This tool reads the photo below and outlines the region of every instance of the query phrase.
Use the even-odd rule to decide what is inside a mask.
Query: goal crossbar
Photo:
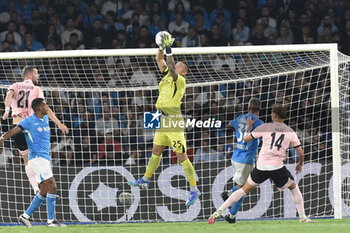
[[[304,52],[337,50],[337,44],[333,44],[313,44],[307,45],[303,44],[287,45],[282,46],[278,45],[256,46],[233,46],[211,47],[202,47],[180,48],[173,48],[171,52],[175,55],[207,54],[218,54],[241,53],[258,53],[281,52]],[[1,53],[0,60],[9,59],[16,59],[55,58],[78,57],[90,57],[113,56],[140,56],[155,55],[158,49],[152,48],[141,48],[139,49],[117,49],[85,50],[45,51],[10,52]]]

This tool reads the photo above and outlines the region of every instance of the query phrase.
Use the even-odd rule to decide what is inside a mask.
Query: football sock
[[[234,186],[232,189],[232,193],[236,191],[237,189],[238,191],[238,185]]]
[[[45,200],[45,197],[42,196],[38,193],[34,198],[31,203],[27,210],[25,212],[24,217],[29,218],[33,213],[35,211],[42,205]]]
[[[240,189],[239,189],[230,195],[228,199],[221,205],[219,209],[223,210],[227,208],[233,204],[234,203],[238,201],[243,197],[246,195],[246,194],[242,188]]]
[[[56,198],[56,194],[53,194],[47,193],[46,201],[47,207],[47,214],[48,222],[49,224],[49,220],[54,220],[55,214]]]
[[[194,167],[193,166],[189,159],[187,159],[180,164],[183,166],[185,174],[191,187],[191,192],[193,188],[195,192],[196,191],[197,191],[195,175]]]
[[[240,200],[232,205],[230,210],[230,214],[234,217],[237,213],[241,207],[242,204],[244,200],[244,198],[243,196]],[[236,186],[232,188],[232,192],[231,194],[237,190],[238,190],[238,185],[236,185]]]
[[[305,215],[303,203],[303,198],[301,193],[297,185],[295,188],[291,190],[292,194],[293,202],[295,203],[296,207],[297,210],[300,218],[305,218]]]
[[[152,155],[148,163],[145,174],[143,178],[143,179],[148,181],[152,176],[157,169],[160,163],[161,157],[163,156],[159,155],[159,156],[152,153]]]
[[[230,210],[230,214],[234,215],[238,214],[237,213],[240,209],[243,203],[244,199],[244,197],[243,197],[240,199],[232,205]]]
[[[28,178],[31,185],[34,190],[38,189],[38,183],[37,183],[35,175],[28,164],[27,166],[26,164],[25,169],[26,173]]]

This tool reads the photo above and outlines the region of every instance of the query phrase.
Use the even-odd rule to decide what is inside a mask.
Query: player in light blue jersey
[[[19,220],[27,227],[31,227],[30,217],[43,203],[46,198],[48,220],[47,221],[47,227],[65,227],[65,225],[58,223],[55,219],[55,211],[57,186],[53,176],[51,167],[50,144],[50,133],[49,120],[47,115],[49,108],[43,98],[37,98],[32,101],[32,107],[35,113],[23,120],[14,128],[2,135],[0,139],[0,143],[22,131],[25,135],[26,140],[29,150],[28,164],[34,173],[37,181],[40,185],[40,192],[35,196],[27,210],[19,216]]]
[[[260,100],[256,98],[252,98],[249,102],[248,107],[248,113],[243,115],[238,116],[237,118],[229,122],[229,127],[231,127],[235,130],[236,140],[236,147],[232,155],[232,163],[234,170],[233,182],[234,181],[236,185],[232,190],[233,192],[240,188],[245,184],[248,177],[254,167],[255,157],[259,144],[258,138],[247,143],[243,141],[244,136],[249,126],[246,121],[254,121],[251,131],[253,131],[255,128],[264,123],[263,121],[259,119],[259,113],[261,106]],[[236,223],[236,215],[240,208],[243,202],[244,198],[241,198],[240,200],[232,205],[230,209],[230,214],[225,216],[225,220],[230,223]],[[229,196],[227,192],[222,193],[222,197],[226,200]]]

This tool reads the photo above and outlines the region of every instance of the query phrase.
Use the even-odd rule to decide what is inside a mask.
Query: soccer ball
[[[158,46],[162,47],[160,46],[163,46],[162,41],[161,41],[163,36],[167,36],[171,37],[171,34],[169,32],[165,31],[161,31],[157,33],[155,38],[155,42]]]
[[[122,192],[119,196],[119,198],[118,199],[121,204],[125,205],[129,205],[133,203],[134,199],[134,197],[132,193],[126,192]]]

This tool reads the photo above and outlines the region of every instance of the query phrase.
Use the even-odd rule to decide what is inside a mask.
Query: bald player
[[[156,59],[158,67],[164,77],[159,84],[159,96],[156,103],[156,108],[162,115],[162,119],[164,122],[177,121],[184,121],[181,112],[181,101],[185,92],[186,86],[186,80],[184,76],[188,73],[188,67],[186,63],[181,61],[175,64],[172,54],[171,46],[174,40],[169,36],[163,36],[162,41],[164,46],[161,46],[156,55]],[[162,128],[156,131],[154,139],[154,146],[152,152],[152,156],[149,161],[146,171],[143,177],[133,182],[129,182],[129,185],[134,186],[139,186],[142,188],[148,188],[150,184],[150,179],[160,164],[161,157],[164,150],[168,146],[172,147],[179,161],[183,167],[185,174],[190,185],[190,195],[186,202],[186,206],[190,206],[198,199],[201,194],[197,187],[194,168],[187,156],[186,149],[186,142],[184,132],[184,128],[176,127],[171,127],[166,129]],[[166,51],[167,61],[164,58],[164,47]]]
[[[7,119],[10,113],[10,110],[12,110],[13,125],[16,126],[24,119],[28,117],[34,113],[31,105],[33,100],[37,98],[44,98],[43,92],[41,88],[37,86],[39,78],[38,70],[32,66],[27,66],[23,68],[22,74],[24,81],[15,83],[11,85],[8,89],[5,100],[5,112],[3,115],[3,120]],[[23,131],[14,136],[15,146],[19,151],[23,159],[25,166],[25,170],[30,183],[34,190],[35,194],[39,192],[38,184],[36,181],[35,176],[28,164],[28,156],[29,152]],[[67,127],[59,121],[51,109],[49,107],[47,115],[50,119],[57,125],[64,134],[68,134],[69,131]]]

